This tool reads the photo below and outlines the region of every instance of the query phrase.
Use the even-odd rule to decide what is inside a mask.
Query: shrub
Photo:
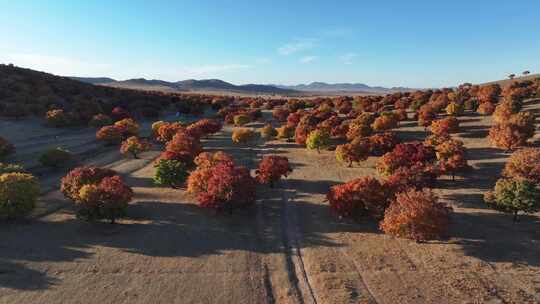
[[[489,102],[492,103],[496,103],[498,100],[499,96],[501,93],[501,89],[500,85],[496,84],[492,84],[494,85],[481,86],[477,95],[480,102],[483,103]]]
[[[519,147],[525,146],[527,144],[528,134],[524,133],[522,129],[517,126],[517,125],[509,123],[499,124],[494,125],[490,128],[488,137],[492,144],[499,148],[509,151],[513,150]]]
[[[434,135],[439,136],[444,136],[449,134],[458,132],[459,128],[459,120],[456,118],[451,116],[443,119],[433,121],[431,124],[431,131]]]
[[[295,141],[296,143],[301,145],[305,145],[309,134],[314,129],[313,127],[306,124],[301,123],[296,127],[294,137],[295,137]]]
[[[180,188],[185,182],[189,174],[188,168],[186,164],[180,161],[176,160],[171,160],[161,159],[153,166],[156,170],[155,174],[154,179],[155,184],[164,186],[168,186],[174,188]]]
[[[255,180],[251,177],[247,168],[243,167],[237,167],[228,163],[221,163],[216,166],[211,168],[210,176],[207,182],[207,187],[206,191],[198,193],[197,197],[200,207],[213,208],[219,210],[229,210],[231,213],[233,209],[251,204],[255,201],[256,196],[255,191]]]
[[[383,131],[395,128],[397,127],[397,119],[393,116],[395,115],[383,115],[376,118],[372,125],[373,130],[378,131]]]
[[[116,176],[104,177],[98,184],[86,184],[81,187],[77,196],[78,198],[75,202],[78,208],[77,213],[77,217],[87,221],[103,219],[107,219],[114,223],[118,217],[125,215],[128,204],[131,200],[133,195],[133,191],[129,186],[125,185],[120,176]]]
[[[446,236],[450,221],[450,217],[451,209],[446,204],[439,202],[437,196],[427,189],[419,190],[411,189],[408,191],[396,194],[396,200],[390,204],[384,215],[384,219],[380,222],[380,228],[387,234],[399,237],[407,238],[419,241],[423,241],[433,239],[438,239]]]
[[[373,131],[369,124],[367,124],[357,119],[357,120],[352,121],[349,125],[348,130],[346,134],[346,138],[350,141],[354,140],[356,138],[362,137],[369,136],[372,132]]]
[[[167,142],[171,140],[175,134],[179,132],[184,130],[184,127],[178,122],[174,122],[176,123],[164,123],[160,126],[159,127],[157,133],[157,137],[156,139],[161,142]]]
[[[467,161],[465,155],[465,149],[462,142],[458,140],[450,139],[436,146],[436,156],[439,161],[439,165],[441,170],[445,171],[450,171],[452,175],[452,179],[454,180],[456,171],[464,169],[468,167]]]
[[[189,175],[187,182],[187,191],[192,194],[196,194],[206,192],[208,188],[208,181],[212,175],[212,167],[203,167],[193,171]]]
[[[532,183],[526,180],[508,179],[499,179],[496,183],[494,191],[485,193],[484,199],[488,206],[496,210],[514,214],[514,222],[518,220],[518,212],[529,213],[533,213],[540,210],[540,191],[539,186]]]
[[[477,111],[479,104],[478,100],[474,98],[469,98],[471,99],[467,99],[464,103],[464,109],[470,111]]]
[[[120,130],[114,126],[106,126],[101,128],[100,128],[96,134],[96,138],[101,141],[105,142],[106,145],[112,145],[120,143],[122,140],[122,134]]]
[[[204,136],[212,134],[219,132],[222,128],[222,124],[216,120],[212,119],[201,119],[194,124],[194,126],[201,130],[202,134]]]
[[[79,200],[79,192],[82,186],[89,184],[98,184],[103,178],[108,177],[115,176],[116,172],[112,170],[103,168],[95,167],[78,167],[69,172],[61,181],[61,191],[64,195],[66,197],[74,201]]]
[[[248,115],[244,114],[239,114],[234,116],[234,125],[238,126],[242,126],[250,122],[250,118]]]
[[[277,107],[272,111],[272,115],[275,120],[281,122],[288,120],[288,117],[290,113],[290,111],[282,107]]]
[[[342,164],[347,163],[350,168],[353,162],[358,162],[366,160],[368,158],[371,151],[371,144],[367,138],[356,138],[352,143],[342,145],[338,145],[335,152],[337,161]]]
[[[234,129],[232,135],[232,139],[233,143],[247,143],[253,141],[256,137],[256,133],[251,129],[245,128],[241,128],[239,129]]]
[[[0,175],[8,173],[26,173],[26,171],[24,167],[20,165],[16,164],[11,164],[1,163],[0,161]]]
[[[306,140],[306,147],[311,150],[312,150],[316,149],[320,154],[320,149],[323,148],[323,149],[329,147],[330,143],[330,135],[328,131],[324,129],[318,129],[309,133],[309,134]]]
[[[436,156],[433,147],[425,146],[420,142],[410,142],[412,143],[399,144],[390,152],[385,154],[378,159],[376,166],[378,172],[385,176],[391,176],[399,167],[410,167],[414,165],[425,165],[434,161]]]
[[[167,143],[166,147],[166,151],[174,153],[181,156],[181,158],[185,160],[186,163],[191,163],[196,156],[202,151],[202,147],[199,139],[193,137],[189,135],[184,132],[179,132],[173,136],[172,140]]]
[[[97,114],[96,116],[95,114],[89,122],[89,126],[97,128],[99,127],[100,128],[105,126],[110,125],[113,123],[112,118],[104,114]]]
[[[503,173],[504,176],[510,178],[518,180],[525,180],[530,182],[534,184],[540,184],[540,148],[527,148],[516,151],[512,154],[509,159],[505,166]]]
[[[295,128],[291,126],[287,125],[284,125],[276,129],[277,133],[277,137],[283,139],[292,139],[294,136],[295,132]]]
[[[155,121],[157,122],[152,123],[151,128],[152,132],[152,136],[157,139],[159,135],[159,129],[163,126],[167,124],[168,124],[168,122],[162,121]],[[172,136],[171,137],[172,139]],[[170,138],[169,139],[170,141]]]
[[[2,137],[0,137],[0,159],[2,159],[6,157],[11,154],[15,153],[15,147],[5,139]]]
[[[445,109],[448,115],[453,116],[458,116],[463,114],[464,110],[463,106],[455,102],[451,102],[451,103],[447,105],[446,109]]]
[[[423,105],[420,109],[418,113],[418,122],[419,126],[421,126],[425,128],[427,128],[436,117],[436,114],[433,108],[428,105]]]
[[[43,166],[50,167],[60,167],[64,165],[71,160],[72,156],[71,152],[70,152],[59,147],[53,148],[46,151],[40,156],[39,161]]]
[[[491,115],[493,114],[495,110],[495,106],[493,103],[489,102],[486,102],[482,103],[478,106],[477,111],[480,114],[486,116]]]
[[[302,116],[302,114],[298,112],[293,112],[295,113],[290,113],[287,118],[287,126],[295,128],[299,123]]]
[[[498,105],[497,105],[493,114],[493,120],[495,123],[499,123],[499,124],[507,122],[513,114],[517,112],[516,110],[515,112],[510,102],[504,102]]]
[[[0,219],[11,219],[23,216],[29,213],[35,206],[36,201],[40,191],[39,185],[37,180],[33,175],[25,173],[6,173],[0,175]]]
[[[371,152],[375,155],[382,155],[393,150],[398,143],[398,140],[394,133],[390,132],[384,132],[386,133],[381,133],[373,135],[369,137],[369,141]]]
[[[409,167],[401,167],[394,171],[392,175],[388,176],[384,183],[385,189],[395,197],[395,194],[409,190],[410,188],[419,189],[430,187],[435,180],[438,174],[436,167],[429,165],[417,164]]]
[[[404,109],[397,109],[394,113],[395,116],[398,121],[406,121],[408,119],[408,115],[406,110]]]
[[[441,135],[436,135],[434,134],[429,136],[425,139],[424,144],[427,146],[435,147],[444,142],[451,139],[450,135],[446,133],[442,133]]]
[[[260,162],[258,168],[256,172],[258,181],[265,184],[269,183],[271,188],[282,176],[288,177],[287,176],[292,170],[286,157],[276,156],[264,156]]]
[[[117,129],[119,129],[121,133],[124,137],[131,136],[137,136],[139,132],[140,127],[139,124],[132,119],[130,118],[126,118],[116,122],[114,125]]]
[[[68,118],[64,112],[64,110],[58,109],[54,109],[56,110],[51,110],[46,113],[46,120],[47,124],[53,127],[58,127],[56,128],[64,127],[69,124],[68,123]]]
[[[136,136],[132,136],[122,142],[121,149],[120,147],[120,152],[125,155],[129,154],[133,156],[133,158],[137,159],[139,154],[147,151],[151,149],[152,145],[146,140],[142,140],[136,137]]]
[[[195,158],[194,162],[198,169],[209,168],[213,167],[221,163],[229,163],[233,164],[234,162],[233,158],[228,154],[222,151],[218,151],[213,153],[207,152],[202,152]]]
[[[531,112],[519,112],[519,113],[512,115],[506,123],[512,124],[516,126],[519,130],[521,134],[528,139],[534,136],[536,128],[535,123],[535,115]]]
[[[371,177],[362,177],[340,185],[332,186],[327,196],[331,210],[341,217],[354,217],[366,215],[371,217],[378,218],[382,216],[387,205],[387,197],[384,189],[380,182],[376,179]]]
[[[274,139],[277,135],[278,134],[275,128],[272,127],[272,125],[268,124],[261,128],[260,131],[261,138],[262,138],[266,140],[270,140]]]

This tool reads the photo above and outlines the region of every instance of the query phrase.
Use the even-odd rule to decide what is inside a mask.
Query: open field
[[[332,151],[308,151],[296,144],[277,140],[246,146],[231,143],[231,127],[203,141],[205,151],[221,150],[231,154],[238,163],[254,170],[259,159],[264,155],[273,154],[288,157],[294,169],[293,173],[274,188],[259,185],[257,202],[253,207],[236,211],[230,216],[198,208],[194,197],[182,190],[153,186],[154,169],[150,161],[158,155],[156,150],[144,154],[141,160],[120,160],[117,151],[105,151],[82,162],[113,168],[122,174],[135,193],[134,201],[128,210],[128,216],[116,225],[101,223],[86,223],[76,219],[70,204],[57,204],[64,199],[54,190],[41,199],[41,208],[47,209],[48,200],[63,208],[41,217],[5,224],[0,227],[0,303],[150,303],[532,303],[540,302],[540,214],[524,216],[519,224],[513,224],[510,217],[485,208],[481,195],[493,186],[509,155],[491,147],[486,138],[492,120],[472,113],[460,117],[463,132],[456,135],[467,147],[472,170],[452,182],[450,177],[441,177],[435,185],[436,193],[454,208],[449,239],[425,243],[417,243],[380,234],[376,221],[339,219],[329,211],[325,196],[330,186],[364,175],[376,175],[374,168],[376,157],[371,157],[360,165],[352,168],[338,166]],[[78,152],[94,151],[93,130],[60,131],[40,128],[33,122],[3,122],[14,127],[6,135],[21,148],[20,160],[31,165],[32,141],[59,137],[62,144]],[[428,133],[409,120],[396,130],[399,137],[407,140],[423,139]],[[529,100],[524,109],[540,112],[540,100]],[[21,137],[35,132],[27,144]],[[256,123],[250,127],[258,128],[263,125]]]

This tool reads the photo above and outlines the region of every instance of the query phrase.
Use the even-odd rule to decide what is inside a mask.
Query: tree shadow
[[[492,159],[507,158],[509,155],[500,149],[487,147],[489,148],[467,148],[467,159],[470,160],[487,160]]]
[[[467,131],[463,132],[458,132],[459,136],[466,138],[484,138],[488,136],[489,132],[489,127],[485,126],[462,126],[461,129]]]
[[[451,233],[457,241],[457,244],[461,245],[465,255],[476,257],[486,262],[508,262],[513,264],[512,267],[517,267],[518,264],[533,266],[540,266],[540,246],[535,245],[540,241],[540,219],[536,216],[522,216],[519,223],[512,223],[512,215],[490,212],[481,212],[477,213],[454,213]]]
[[[298,193],[297,195],[308,195],[317,194],[326,194],[332,186],[339,184],[340,183],[336,181],[324,180],[306,180],[294,179],[288,178],[284,184],[284,188],[285,187],[290,190],[294,190]]]
[[[262,253],[283,253],[287,249],[284,240],[283,214],[285,211],[282,190],[268,189],[260,196],[258,203],[251,207],[235,210],[231,215],[200,208],[190,202],[171,202],[141,201],[129,206],[127,217],[114,225],[104,222],[87,223],[76,219],[72,210],[63,210],[61,218],[30,220],[25,224],[11,223],[0,228],[0,238],[2,242],[0,253],[0,286],[21,290],[38,289],[46,289],[59,281],[52,274],[56,267],[53,262],[75,262],[81,267],[92,267],[96,262],[92,257],[98,252],[103,256],[110,250],[120,250],[124,252],[152,257],[184,257],[193,258],[212,255],[226,255],[239,251]],[[328,233],[362,231],[363,227],[351,223],[337,222],[326,225],[318,225],[318,229],[312,229],[303,235],[305,241],[301,246],[342,246],[325,236]],[[328,207],[324,205],[310,204],[305,202],[295,203],[301,205],[302,220],[315,215],[329,216]]]

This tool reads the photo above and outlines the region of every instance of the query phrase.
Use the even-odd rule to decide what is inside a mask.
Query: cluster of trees
[[[439,201],[436,195],[429,188],[418,188],[410,185],[401,191],[390,185],[391,181],[381,181],[372,177],[362,177],[340,185],[333,186],[327,195],[327,199],[333,212],[343,217],[357,217],[362,216],[380,220],[380,228],[387,234],[421,241],[439,238],[447,235],[450,219],[451,208]]]
[[[114,223],[117,218],[125,215],[128,204],[131,200],[133,195],[132,189],[124,183],[121,177],[113,170],[96,167],[78,167],[68,173],[61,181],[61,191],[65,197],[73,201],[77,208],[77,216],[82,219],[90,221],[92,220],[107,219]]]
[[[140,126],[136,121],[131,118],[125,118],[115,122],[114,124],[102,127],[97,131],[96,135],[96,139],[102,141],[107,145],[112,145],[121,144],[122,140],[132,136],[136,136],[139,134]]]

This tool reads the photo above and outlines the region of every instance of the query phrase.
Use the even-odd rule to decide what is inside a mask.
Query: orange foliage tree
[[[383,215],[388,203],[388,198],[385,190],[383,186],[377,179],[370,177],[363,177],[348,182],[344,184],[337,185],[332,187],[327,195],[331,210],[341,217],[354,217],[366,215],[375,218],[379,218]]]
[[[380,224],[380,228],[387,234],[399,237],[412,239],[418,241],[422,241],[441,238],[447,235],[448,227],[449,229],[451,208],[439,201],[437,197],[431,190],[425,189],[421,190],[411,189],[409,191],[398,193],[395,199],[385,211],[384,218]]]

